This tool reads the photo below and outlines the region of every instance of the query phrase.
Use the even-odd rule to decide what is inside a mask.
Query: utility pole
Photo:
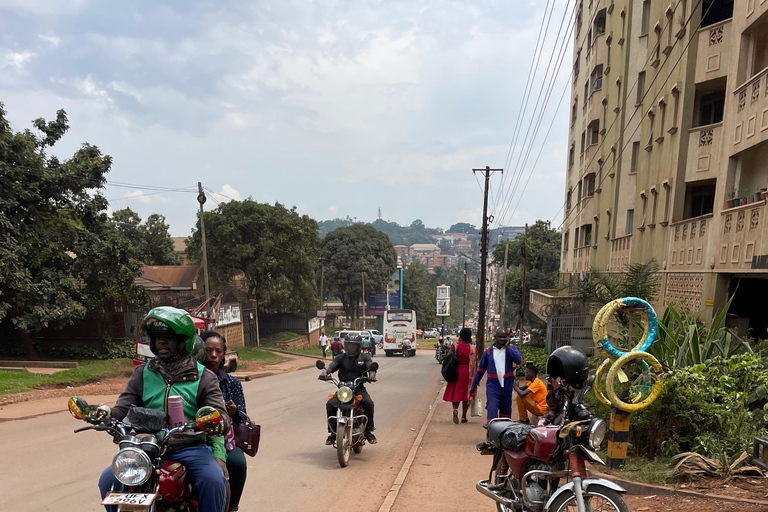
[[[486,283],[487,277],[488,239],[488,226],[489,218],[487,212],[488,206],[489,184],[490,177],[492,173],[497,172],[503,173],[503,169],[492,169],[488,166],[484,169],[472,169],[473,173],[481,172],[485,179],[483,213],[483,220],[481,236],[481,263],[480,294],[479,315],[476,340],[478,352],[481,353],[484,349],[485,332],[487,328],[485,311],[486,307]]]
[[[464,269],[464,278],[463,297],[462,320],[462,328],[465,328],[466,310],[466,301],[467,293],[466,289],[467,285],[467,273],[468,264],[465,260]]]
[[[199,204],[200,212],[200,224],[202,244],[202,259],[204,278],[204,292],[207,301],[210,297],[210,293],[208,271],[206,236],[205,230],[203,206],[207,199],[204,193],[201,182],[198,182],[198,187],[199,195],[196,197]],[[209,319],[211,317],[210,312],[210,307],[206,307]]]
[[[524,254],[524,261],[522,281],[521,304],[520,315],[518,321],[517,329],[518,331],[522,328],[523,317],[526,307],[526,277],[528,260],[527,239],[528,229],[528,225],[526,222],[525,229],[525,234],[523,250]]]
[[[506,298],[506,280],[508,259],[509,243],[508,239],[505,244],[505,248],[504,265],[503,271],[502,284],[500,288],[501,297],[500,312],[500,317],[503,325],[504,319],[505,306]]]
[[[325,310],[324,305],[324,265],[321,264],[321,269],[320,290],[320,295],[321,309]]]
[[[361,273],[362,281],[362,292],[363,298],[362,296],[363,306],[363,328],[364,330],[366,326],[365,323],[366,307],[365,286],[364,273]]]

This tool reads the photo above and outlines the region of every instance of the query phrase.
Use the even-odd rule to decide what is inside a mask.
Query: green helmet
[[[196,330],[194,322],[190,314],[183,310],[166,306],[154,308],[150,310],[144,319],[144,327],[150,335],[150,347],[155,353],[154,342],[154,334],[159,333],[173,333],[177,335],[182,343],[184,348],[188,354],[193,353],[196,335]]]

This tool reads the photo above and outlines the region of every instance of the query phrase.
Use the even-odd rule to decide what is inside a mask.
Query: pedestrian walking
[[[324,332],[324,330],[319,337],[319,341],[320,347],[323,353],[323,358],[326,358],[326,354],[328,343],[328,339]]]
[[[477,349],[473,344],[471,338],[471,329],[464,328],[460,331],[458,343],[450,346],[450,350],[455,352],[457,364],[457,380],[453,382],[448,383],[443,398],[444,401],[452,402],[453,408],[453,423],[459,424],[459,418],[458,413],[459,403],[462,403],[462,414],[461,423],[467,423],[467,414],[469,407],[469,398],[470,378],[474,375],[477,368]]]
[[[546,415],[549,409],[546,402],[547,396],[547,390],[545,385],[538,377],[538,367],[530,362],[526,367],[525,377],[526,383],[522,385],[515,381],[514,385],[514,389],[517,394],[516,402],[519,414],[520,423],[529,423],[528,416],[528,412],[540,418]]]
[[[336,358],[337,356],[343,352],[343,345],[340,340],[339,338],[334,338],[334,340],[330,345],[332,353],[332,358]]]
[[[484,351],[476,373],[471,386],[470,399],[474,399],[476,395],[476,389],[480,381],[486,372],[488,373],[486,383],[487,417],[488,421],[498,417],[511,417],[512,397],[515,375],[515,367],[522,362],[522,356],[515,346],[509,346],[509,338],[505,329],[499,328],[494,335],[495,343]]]

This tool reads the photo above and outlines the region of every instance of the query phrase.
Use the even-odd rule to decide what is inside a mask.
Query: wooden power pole
[[[526,222],[525,229],[525,234],[523,250],[524,256],[524,260],[522,280],[521,302],[520,313],[518,321],[517,329],[518,331],[522,328],[523,318],[526,308],[526,277],[528,261],[527,239],[528,233],[528,225]]]
[[[463,297],[462,320],[462,328],[465,328],[466,322],[465,323],[466,315],[466,305],[467,289],[466,291],[467,285],[468,264],[465,260],[464,267],[464,278]]]
[[[481,236],[481,262],[480,295],[479,314],[476,339],[478,352],[482,353],[484,349],[485,331],[487,327],[485,310],[487,297],[486,296],[487,264],[489,239],[488,228],[489,218],[487,212],[488,206],[489,182],[491,174],[495,172],[501,172],[503,175],[503,169],[492,169],[488,166],[484,169],[473,169],[473,172],[481,172],[485,179],[483,213],[483,220]]]
[[[202,245],[202,261],[204,277],[204,291],[206,302],[210,297],[210,293],[208,271],[207,252],[203,205],[206,201],[206,197],[203,190],[201,182],[198,182],[198,188],[199,194],[197,198],[199,204],[200,214],[200,226]],[[211,318],[210,311],[206,311],[209,313],[208,317]],[[208,306],[207,310],[211,310]]]

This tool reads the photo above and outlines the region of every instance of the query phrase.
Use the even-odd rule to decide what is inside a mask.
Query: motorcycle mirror
[[[585,390],[587,391],[591,389],[593,387],[596,380],[596,375],[592,374],[588,379],[585,386]]]
[[[317,360],[316,363],[316,368],[320,370],[324,369],[325,367],[325,362],[321,360]]]
[[[68,404],[68,409],[71,415],[75,418],[79,420],[83,420],[89,413],[90,407],[86,401],[82,397],[74,396],[69,399]]]
[[[372,363],[369,367],[369,371],[376,372],[379,368],[379,364],[376,362],[372,362]]]
[[[210,406],[204,406],[197,411],[195,421],[197,427],[210,435],[224,435],[224,423],[218,410]]]

